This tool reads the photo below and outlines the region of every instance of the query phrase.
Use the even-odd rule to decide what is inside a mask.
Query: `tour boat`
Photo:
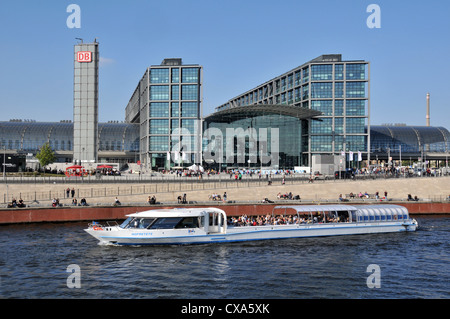
[[[94,221],[85,231],[97,239],[103,244],[130,245],[189,244],[223,243],[232,242],[309,237],[343,235],[351,235],[414,231],[419,227],[416,219],[411,219],[406,208],[396,205],[380,205],[315,205],[275,206],[271,215],[249,217],[245,216],[227,218],[226,212],[218,208],[190,208],[156,209],[127,215],[127,219],[120,225],[116,222],[108,222],[103,225]]]

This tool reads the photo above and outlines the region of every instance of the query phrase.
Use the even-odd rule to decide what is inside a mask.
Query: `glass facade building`
[[[427,157],[429,159],[448,159],[448,155],[450,150],[450,133],[445,127],[417,126],[408,126],[404,125],[398,126],[391,126],[384,125],[380,126],[371,126],[370,130],[371,142],[371,148],[372,158],[377,159],[384,160],[390,157],[397,160],[401,159],[406,160],[410,158],[414,159]]]
[[[159,65],[150,66],[142,77],[126,108],[126,122],[140,124],[140,161],[146,168],[155,170],[168,168],[185,164],[201,163],[201,146],[202,86],[202,67],[198,65],[183,65],[181,59],[166,59]]]
[[[13,120],[8,122],[0,122],[0,149],[4,150],[6,153],[25,156],[29,154],[35,156],[44,143],[48,143],[55,153],[58,162],[73,162],[74,158],[74,125],[71,121],[53,122],[39,122],[31,121]],[[97,153],[101,162],[115,162],[119,163],[136,162],[136,157],[139,150],[139,126],[135,124],[119,123],[98,123],[98,139],[99,141]]]
[[[221,169],[233,167],[254,167],[293,168],[301,165],[301,150],[305,142],[302,138],[308,128],[308,119],[321,114],[317,111],[283,105],[261,105],[255,106],[240,107],[219,111],[205,118],[203,126],[203,153],[205,162]]]
[[[309,166],[312,155],[329,154],[339,155],[343,151],[356,153],[361,152],[365,158],[369,157],[370,140],[369,133],[365,128],[370,125],[369,121],[370,97],[369,85],[370,81],[370,66],[368,61],[343,61],[341,55],[323,55],[254,88],[230,100],[226,103],[216,108],[216,112],[232,108],[263,104],[274,105],[286,105],[320,111],[321,115],[307,123],[308,127],[299,131],[303,135],[296,137],[303,142],[299,154],[301,166]]]

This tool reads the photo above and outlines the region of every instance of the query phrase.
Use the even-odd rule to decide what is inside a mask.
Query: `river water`
[[[98,245],[96,240],[83,231],[88,223],[55,223],[0,226],[0,298],[43,299],[91,298],[152,299],[312,299],[320,298],[335,299],[408,299],[413,298],[436,299],[449,299],[450,292],[450,217],[416,217],[421,227],[418,232],[300,239],[276,240],[226,244],[214,244],[190,246],[122,247]],[[369,265],[377,265],[378,271],[368,269]]]

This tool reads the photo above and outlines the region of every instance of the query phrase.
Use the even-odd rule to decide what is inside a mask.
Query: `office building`
[[[172,167],[192,165],[194,163],[200,164],[202,160],[201,155],[201,146],[202,84],[202,66],[194,64],[183,64],[181,58],[163,59],[161,64],[148,67],[138,84],[126,108],[125,117],[127,123],[136,123],[140,125],[140,163],[147,169],[157,170],[168,169]]]
[[[252,107],[256,105],[274,105],[273,113],[280,106],[290,106],[293,110],[300,109],[308,109],[320,112],[320,116],[309,117],[297,125],[296,131],[290,130],[286,137],[295,145],[290,156],[298,159],[286,161],[287,167],[298,166],[310,166],[312,155],[340,155],[344,151],[347,155],[353,153],[355,162],[359,152],[367,160],[370,156],[370,111],[370,66],[368,62],[360,60],[344,61],[339,53],[330,55],[323,55],[266,82],[234,98],[216,108],[216,113],[239,108]],[[216,116],[209,116],[210,120]]]

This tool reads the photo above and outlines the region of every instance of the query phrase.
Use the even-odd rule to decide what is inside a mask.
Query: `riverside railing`
[[[220,178],[213,177],[198,179],[198,177],[155,177],[143,180],[137,179],[115,180],[111,175],[108,181],[104,181],[109,186],[101,186],[98,184],[90,187],[87,185],[93,185],[80,180],[71,182],[59,183],[46,181],[43,185],[47,185],[46,190],[26,191],[26,188],[22,190],[18,191],[11,189],[6,184],[6,190],[0,200],[3,200],[3,204],[10,203],[14,197],[17,200],[21,199],[28,204],[43,201],[50,201],[56,198],[61,200],[68,199],[77,198],[79,203],[82,197],[86,199],[95,198],[103,198],[110,197],[112,202],[115,196],[122,197],[138,195],[155,195],[159,193],[179,193],[176,195],[181,195],[185,192],[202,190],[231,189],[236,188],[265,187],[269,185],[269,181],[271,185],[296,185],[308,183],[318,183],[349,182],[362,179],[358,178],[349,180],[345,179],[318,180],[310,181],[309,176],[301,176],[289,175],[284,178],[284,184],[282,175],[269,178],[256,176],[235,180],[233,176],[230,180],[229,176]],[[426,198],[433,199],[433,195]],[[75,191],[72,197],[72,188]],[[127,183],[133,183],[133,185],[127,185]],[[67,194],[67,188],[69,188],[69,194]]]

